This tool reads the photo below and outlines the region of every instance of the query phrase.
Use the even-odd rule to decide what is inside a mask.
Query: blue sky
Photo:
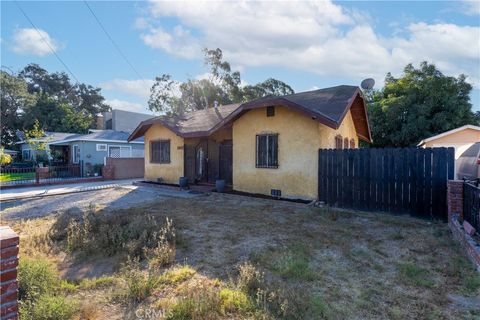
[[[87,2],[118,46],[133,66],[134,71],[116,50],[83,2],[69,1],[43,2],[17,2],[39,31],[35,30],[14,2],[1,1],[1,66],[17,71],[29,63],[37,63],[50,71],[67,71],[52,53],[49,46],[53,48],[79,81],[101,87],[108,102],[115,108],[145,112],[149,88],[155,76],[167,73],[180,82],[188,78],[201,78],[207,71],[203,65],[202,48],[221,48],[231,65],[241,72],[243,81],[252,84],[272,77],[285,81],[298,91],[344,84],[358,85],[363,78],[374,77],[379,88],[388,70],[398,77],[404,65],[410,62],[416,65],[423,60],[434,62],[447,75],[467,74],[475,89],[471,94],[475,111],[480,109],[480,2],[459,1],[363,2],[358,1],[338,2],[195,2]]]

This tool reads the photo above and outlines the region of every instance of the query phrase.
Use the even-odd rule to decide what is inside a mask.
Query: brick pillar
[[[49,177],[49,168],[47,167],[37,167],[35,168],[36,178],[36,183],[38,184],[40,183],[40,179],[45,179]]]
[[[463,219],[463,181],[459,180],[449,180],[447,184],[447,196],[448,214],[448,218],[449,222],[453,215],[458,215],[460,219]]]
[[[115,167],[111,165],[106,165],[102,167],[102,175],[105,180],[114,180],[115,178]]]
[[[17,273],[19,244],[19,237],[9,226],[0,226],[0,252],[1,256],[0,267],[0,320],[13,320],[18,318],[18,292]]]

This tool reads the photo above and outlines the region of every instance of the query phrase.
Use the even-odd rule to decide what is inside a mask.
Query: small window
[[[79,163],[80,157],[80,150],[79,145],[73,145],[72,160],[73,163]]]
[[[115,158],[130,158],[131,156],[131,147],[129,146],[109,146],[108,149],[108,157]]]
[[[30,160],[31,156],[30,155],[30,150],[28,149],[24,149],[26,150],[22,150],[22,158],[24,161],[29,160]]]
[[[110,130],[112,129],[112,119],[110,119],[106,121],[105,124],[105,129]]]
[[[335,138],[335,148],[338,149],[342,149],[343,145],[343,139],[341,135],[337,135]]]
[[[278,134],[263,134],[256,136],[256,168],[278,168]]]
[[[348,149],[349,147],[349,140],[346,136],[346,138],[344,138],[344,147],[343,145],[344,149]]]
[[[153,163],[170,163],[170,140],[161,140],[159,141],[151,141],[150,144],[150,162]]]
[[[355,149],[356,146],[355,141],[353,138],[350,140],[350,147],[351,149]]]
[[[273,106],[268,106],[266,110],[266,116],[269,117],[273,117],[275,114],[275,107]]]
[[[107,151],[107,144],[96,144],[96,151]]]

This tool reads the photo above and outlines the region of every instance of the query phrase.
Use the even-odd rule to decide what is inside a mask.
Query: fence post
[[[35,166],[35,176],[36,184],[39,184],[40,182],[40,173],[37,166],[36,168]]]
[[[0,252],[1,256],[0,269],[0,290],[1,294],[0,303],[0,319],[11,320],[18,319],[18,292],[17,273],[19,244],[19,237],[9,226],[0,226]]]
[[[447,183],[447,201],[448,223],[454,215],[458,215],[461,221],[463,220],[463,181],[459,180],[449,180]]]

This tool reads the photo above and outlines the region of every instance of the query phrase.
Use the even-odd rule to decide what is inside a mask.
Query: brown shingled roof
[[[209,108],[188,113],[181,117],[175,117],[161,116],[149,119],[142,122],[139,125],[132,133],[129,138],[130,141],[144,135],[147,130],[154,124],[159,124],[163,125],[182,137],[194,137],[207,136],[211,134],[212,130],[216,129],[217,125],[221,123],[234,111],[239,108],[240,104],[231,104],[218,107],[219,108]]]
[[[262,107],[279,105],[289,107],[304,113],[324,124],[334,129],[338,129],[348,111],[351,110],[352,115],[359,138],[371,143],[371,136],[365,104],[360,89],[356,86],[341,85],[334,87],[298,93],[282,96],[273,96],[265,97],[242,104],[234,104],[192,112],[187,114],[182,118],[177,118],[162,116],[143,121],[130,136],[129,140],[135,139],[143,135],[151,125],[158,123],[167,127],[182,137],[196,137],[207,136],[249,110]]]

